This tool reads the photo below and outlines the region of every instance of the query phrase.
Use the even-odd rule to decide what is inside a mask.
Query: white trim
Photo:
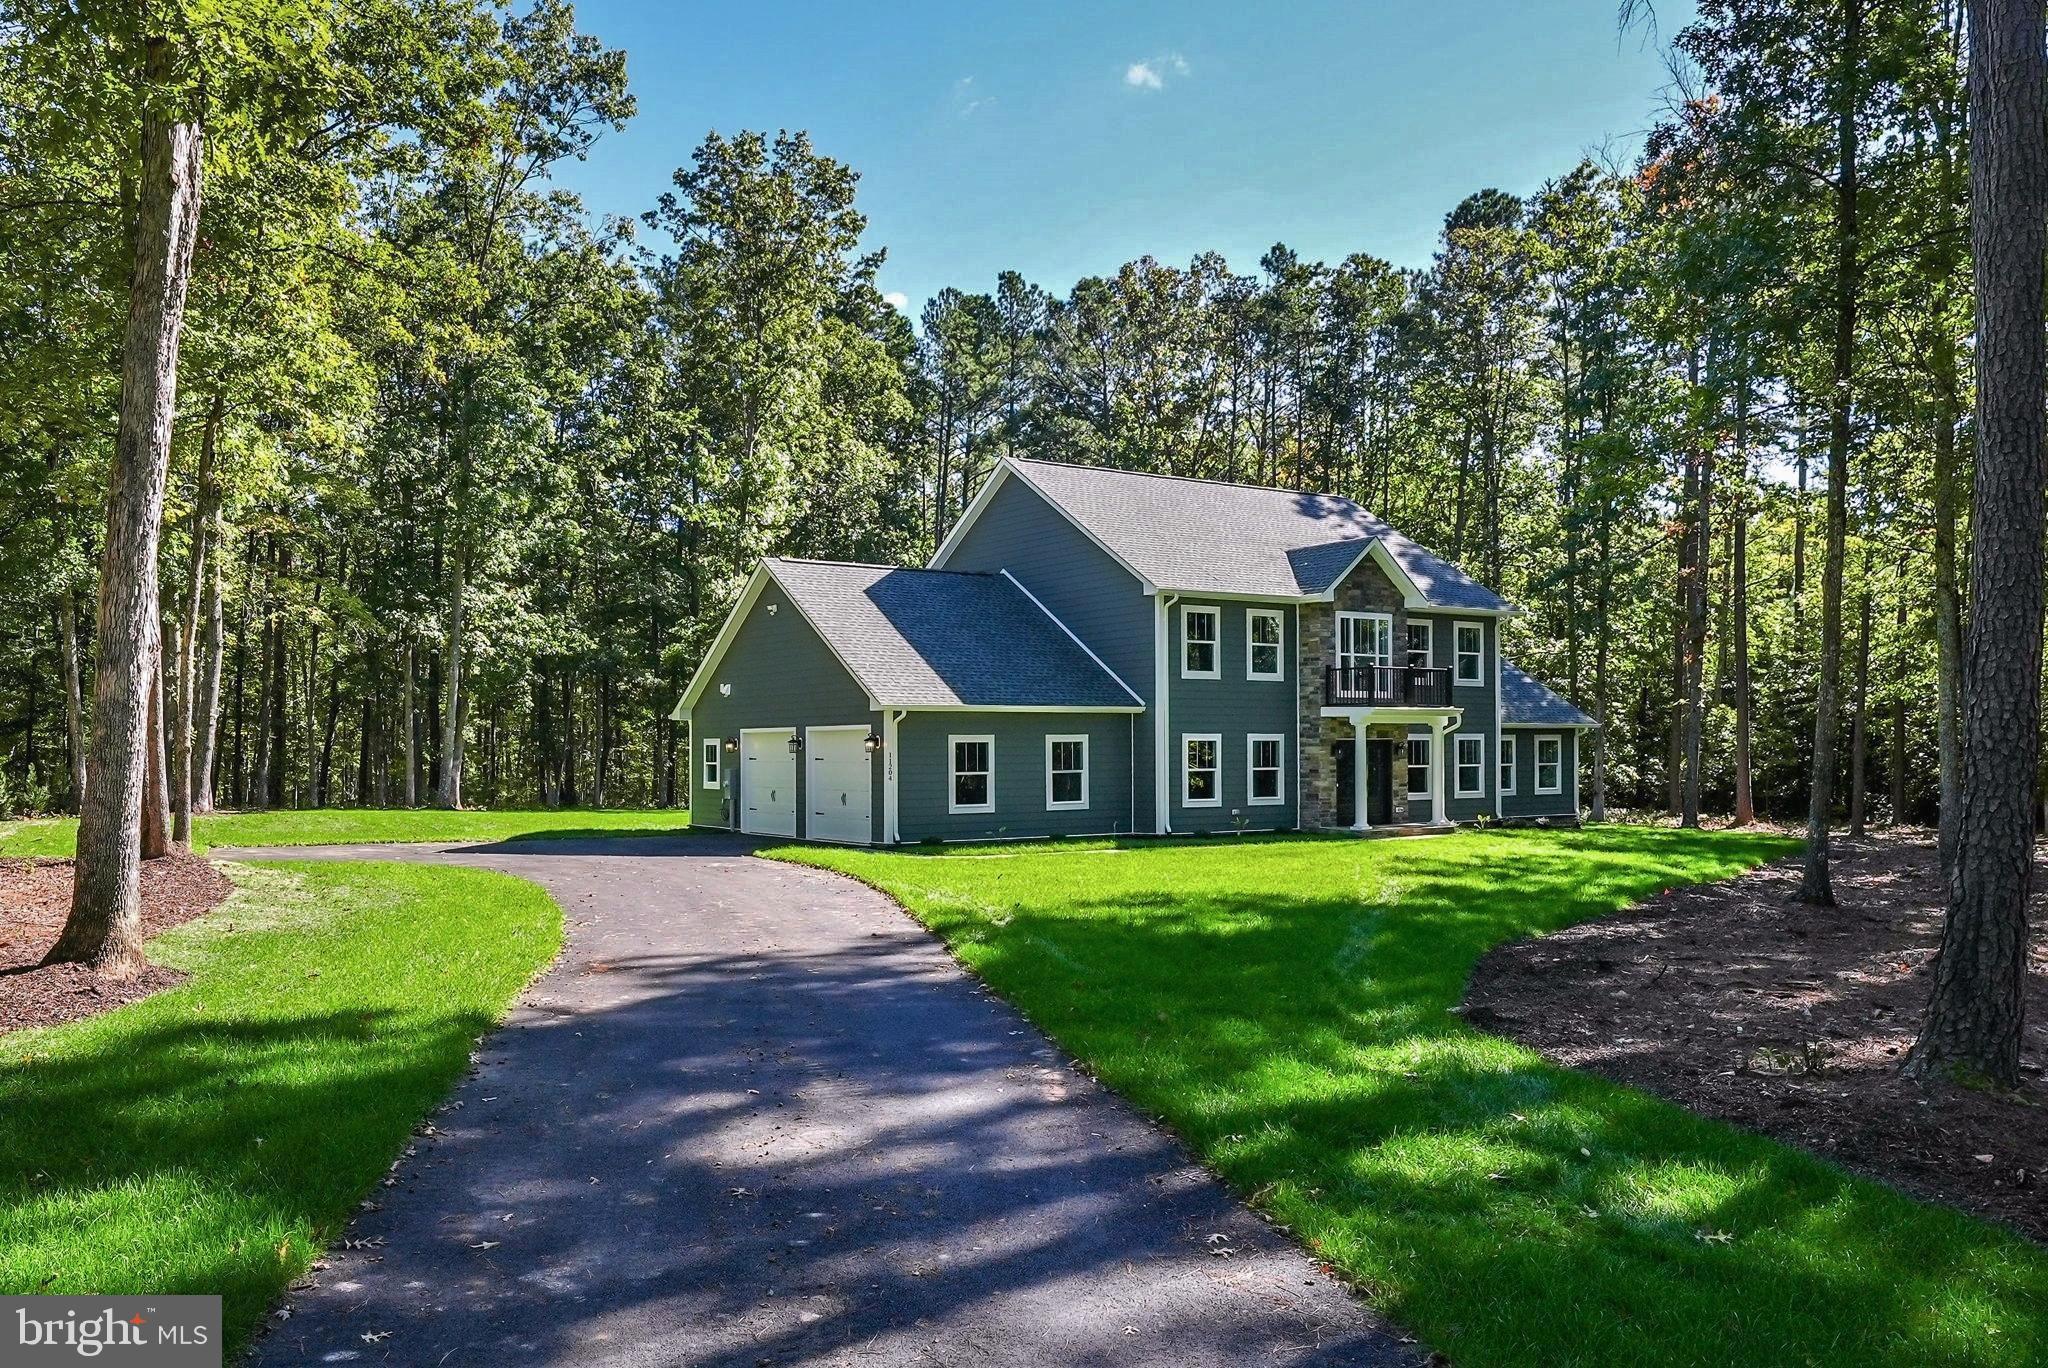
[[[1420,668],[1434,668],[1434,618],[1423,616],[1408,616],[1404,623],[1404,634],[1418,626],[1424,629],[1426,646],[1424,662]],[[1402,660],[1405,667],[1414,668],[1409,661],[1410,649],[1404,640]]]
[[[1072,714],[1135,714],[1147,710],[1141,705],[994,705],[961,703],[938,704],[889,705],[899,711],[921,713],[959,713]]]
[[[884,792],[884,841],[892,845],[901,843],[897,753],[899,749],[899,726],[905,711],[899,709],[885,711],[883,718]]]
[[[1047,811],[1086,809],[1089,805],[1091,756],[1090,737],[1086,734],[1048,734],[1045,738],[1045,795]],[[1052,788],[1054,775],[1053,758],[1054,746],[1060,743],[1075,743],[1081,746],[1081,763],[1079,771],[1081,784],[1079,801],[1055,801]]]
[[[947,740],[948,814],[971,814],[994,813],[996,805],[995,748],[993,734],[949,734]],[[957,802],[958,779],[963,773],[969,775],[985,773],[987,784],[987,802],[980,804],[961,804]],[[987,747],[987,768],[985,772],[973,770],[962,771],[957,768],[956,746],[963,743],[985,743]]]
[[[1455,620],[1453,624],[1453,647],[1452,682],[1454,687],[1484,687],[1485,627],[1483,621],[1465,620]],[[1477,665],[1474,678],[1466,679],[1462,673],[1462,661],[1466,654],[1462,649],[1458,633],[1468,627],[1477,630],[1481,636],[1477,653]]]
[[[1485,739],[1483,733],[1471,732],[1459,732],[1452,735],[1452,769],[1454,790],[1453,796],[1459,798],[1470,798],[1483,796],[1485,792],[1484,779],[1486,762]],[[1462,759],[1461,750],[1468,741],[1479,747],[1479,755],[1476,768],[1480,786],[1467,789],[1464,784],[1463,774],[1466,764]]]
[[[857,841],[848,841],[814,835],[811,829],[813,813],[810,809],[812,783],[810,770],[804,768],[802,785],[806,809],[803,815],[803,840],[826,844],[869,846],[875,845],[873,833],[874,817],[872,807],[874,751],[866,751],[868,766],[866,790],[870,807],[865,836]],[[833,732],[858,732],[864,737],[872,733],[871,723],[829,724],[805,727],[802,760],[806,765],[815,761],[816,750],[811,739],[814,733]]]
[[[1143,708],[1143,699],[1092,649],[1006,568],[998,572],[1021,592],[1086,654],[1125,691],[1139,707]]]
[[[1183,807],[1220,807],[1222,803],[1223,759],[1220,734],[1208,733],[1186,733],[1180,737],[1181,773],[1181,801]],[[1190,796],[1189,778],[1192,770],[1188,763],[1188,748],[1190,743],[1209,742],[1213,749],[1214,798],[1206,799],[1195,799]]]
[[[929,569],[943,569],[960,540],[977,521],[1001,484],[1013,474],[1042,502],[1062,517],[1098,549],[1133,576],[1147,595],[1158,593],[1158,588],[1123,557],[1071,514],[1055,499],[1037,487],[1010,457],[999,458],[988,478],[927,564]]]
[[[1496,787],[1501,796],[1514,796],[1517,791],[1517,781],[1515,767],[1518,762],[1516,738],[1503,735],[1497,738],[1496,749]]]
[[[700,762],[699,773],[699,787],[706,789],[722,790],[724,786],[724,770],[722,760],[723,737],[705,737],[699,741]]]
[[[1304,601],[1334,601],[1337,591],[1356,570],[1361,562],[1369,557],[1383,571],[1402,597],[1404,609],[1427,609],[1432,607],[1419,585],[1392,555],[1381,539],[1376,537],[1366,541],[1364,548],[1331,580],[1328,588],[1320,594],[1310,596]]]
[[[710,681],[744,618],[748,615],[766,584],[772,581],[814,634],[852,680],[867,694],[870,711],[880,711],[882,707],[871,684],[853,666],[833,641],[805,611],[801,603],[773,571],[771,558],[763,557],[758,564],[671,715],[672,720],[682,721]]]
[[[1535,771],[1534,792],[1539,795],[1561,795],[1563,791],[1562,736],[1557,734],[1539,734],[1535,739]],[[1556,782],[1546,787],[1542,781],[1544,745],[1546,741],[1556,748],[1556,756],[1553,763],[1556,769]]]
[[[1154,649],[1154,790],[1155,804],[1154,833],[1160,835],[1171,834],[1171,808],[1169,782],[1170,669],[1168,656],[1169,644],[1168,620],[1170,609],[1178,600],[1178,595],[1163,593],[1155,596]]]
[[[1283,608],[1247,607],[1244,612],[1246,645],[1245,674],[1246,681],[1263,682],[1284,682],[1287,677],[1286,645],[1287,641],[1286,613]],[[1278,626],[1278,640],[1273,643],[1255,643],[1273,645],[1276,657],[1276,671],[1272,673],[1260,673],[1254,667],[1254,650],[1253,621],[1259,618],[1271,618]]]
[[[798,729],[792,726],[742,728],[738,730],[741,784],[735,792],[735,821],[737,829],[743,834],[783,837],[783,833],[751,831],[745,826],[748,796],[745,789],[744,759],[746,754],[746,738],[751,735],[771,735],[792,739],[798,735]],[[792,765],[793,787],[791,802],[791,831],[785,839],[803,839],[804,815],[799,797],[803,786],[803,767],[800,755],[795,757]]]
[[[1286,763],[1287,738],[1283,734],[1271,733],[1256,733],[1247,735],[1247,751],[1246,804],[1259,806],[1282,805],[1286,802],[1284,777],[1287,768]],[[1274,770],[1276,781],[1276,792],[1272,797],[1262,798],[1255,795],[1253,787],[1256,774],[1262,767]],[[1263,741],[1272,741],[1277,747],[1275,764],[1269,768],[1256,765],[1256,746]]]
[[[1493,698],[1493,713],[1495,750],[1497,755],[1504,736],[1501,726],[1504,694],[1504,652],[1501,645],[1499,620],[1495,620],[1493,627],[1493,651],[1495,663]],[[1504,799],[1498,788],[1497,772],[1494,799],[1494,811],[1497,819],[1505,816]],[[1482,651],[1485,645],[1485,633],[1482,627]]]
[[[1301,801],[1302,767],[1298,761],[1292,767],[1294,778],[1294,791],[1295,831],[1304,829]],[[1301,689],[1298,685],[1292,690],[1293,702],[1293,725],[1292,734],[1296,748],[1301,748]],[[1299,607],[1295,605],[1290,615],[1296,654],[1296,671],[1301,669],[1300,653],[1301,644]]]
[[[1533,722],[1503,722],[1501,725],[1504,730],[1561,732],[1568,731],[1586,731],[1598,729],[1598,723]]]
[[[1434,743],[1435,732],[1429,736],[1409,736],[1405,738],[1408,748],[1421,743],[1426,749],[1426,759],[1421,767],[1425,773],[1425,789],[1417,790],[1409,783],[1407,796],[1410,801],[1434,801],[1434,777],[1436,750]],[[1404,752],[1404,774],[1411,778],[1415,766],[1408,754]]]
[[[1194,604],[1182,603],[1180,607],[1178,643],[1179,678],[1186,680],[1216,680],[1221,678],[1221,632],[1222,612],[1219,606],[1211,604]],[[1191,644],[1208,644],[1212,651],[1212,667],[1206,671],[1189,670],[1187,662],[1187,654],[1190,641],[1188,634],[1189,614],[1208,614],[1214,622],[1216,634],[1205,643],[1198,641]]]
[[[1432,824],[1438,827],[1448,827],[1453,824],[1448,812],[1450,785],[1446,768],[1449,748],[1447,739],[1449,735],[1442,718],[1431,723],[1431,779],[1433,790],[1433,805]]]

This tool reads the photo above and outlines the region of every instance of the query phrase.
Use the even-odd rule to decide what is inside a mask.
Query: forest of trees
[[[501,10],[469,0],[384,0],[343,10],[271,0],[240,17],[149,33],[126,8],[9,2],[0,23],[0,252],[0,808],[69,810],[85,784],[109,468],[124,424],[122,367],[150,118],[187,103],[197,178],[156,582],[160,739],[173,807],[426,803],[670,804],[686,737],[666,717],[754,558],[767,552],[916,564],[998,457],[1010,453],[1349,493],[1529,610],[1511,629],[1514,655],[1606,724],[1584,790],[1592,807],[1802,818],[1811,799],[1849,823],[1932,820],[1953,785],[1971,442],[1971,301],[1962,22],[1953,4],[1713,0],[1673,41],[1674,91],[1637,162],[1567,166],[1528,199],[1486,188],[1449,207],[1433,261],[1405,270],[1364,251],[1327,263],[1276,245],[1257,263],[1140,261],[1054,290],[1006,272],[988,292],[941,291],[914,327],[876,289],[882,246],[865,240],[854,172],[797,134],[711,133],[637,222],[596,221],[551,173],[634,115],[624,56],[581,34],[559,0]]]

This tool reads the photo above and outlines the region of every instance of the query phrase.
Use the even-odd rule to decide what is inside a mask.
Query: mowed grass
[[[537,886],[494,872],[380,863],[235,866],[238,890],[225,905],[152,941],[150,957],[193,975],[180,987],[87,1021],[0,1036],[0,1294],[222,1293],[230,1356],[378,1183],[414,1128],[464,1071],[473,1044],[561,945],[561,912]]]
[[[688,828],[688,810],[574,809],[536,810],[347,809],[343,808],[220,813],[194,818],[193,846],[201,852],[213,846],[251,846],[504,840],[524,836],[567,837],[662,834]],[[0,856],[70,856],[75,849],[76,820],[71,817],[0,823]]]
[[[1235,1186],[1354,1280],[1377,1305],[1461,1365],[2039,1364],[2048,1361],[2048,1254],[2004,1230],[1851,1176],[1806,1154],[1592,1077],[1552,1067],[1531,1051],[1468,1028],[1452,1013],[1477,958],[1491,945],[1591,918],[1672,886],[1727,877],[1793,848],[1786,840],[1749,835],[1606,827],[1577,832],[1476,832],[1412,841],[1296,838],[889,853],[787,846],[778,857],[847,872],[895,896],[973,969],[1121,1093],[1167,1122]]]

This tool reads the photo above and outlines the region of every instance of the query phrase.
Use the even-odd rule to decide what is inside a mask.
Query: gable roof
[[[951,572],[767,557],[677,707],[679,715],[695,702],[763,582],[773,580],[879,708],[950,708],[1142,710],[1142,701],[1009,577],[997,574]]]
[[[1515,665],[1504,660],[1501,664],[1501,720],[1504,725],[1551,725],[1577,727],[1592,727],[1597,725],[1593,718]]]
[[[1439,558],[1351,500],[1344,497],[1009,457],[992,474],[988,488],[1014,473],[1149,585],[1173,592],[1308,599],[1328,594],[1376,544],[1376,557],[1410,595],[1413,606],[1499,613],[1514,611],[1510,605],[1451,563]],[[954,529],[956,538],[974,514]],[[945,547],[933,563],[944,563]]]

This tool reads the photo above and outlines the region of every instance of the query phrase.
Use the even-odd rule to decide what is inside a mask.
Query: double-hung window
[[[1482,734],[1460,733],[1455,736],[1455,792],[1457,797],[1478,797],[1483,793],[1484,746]]]
[[[1431,775],[1430,737],[1410,737],[1407,741],[1407,777],[1408,795],[1410,799],[1429,799],[1432,795],[1433,785]]]
[[[1046,804],[1048,810],[1085,808],[1088,804],[1088,738],[1084,735],[1054,735],[1046,738],[1047,785]]]
[[[1457,622],[1455,626],[1455,680],[1462,685],[1477,685],[1483,683],[1484,625],[1477,622]]]
[[[1427,620],[1409,619],[1405,625],[1406,664],[1411,668],[1427,669],[1433,665],[1432,624]]]
[[[1498,791],[1503,795],[1513,795],[1516,791],[1517,738],[1511,734],[1503,734],[1499,739],[1498,778]]]
[[[1271,805],[1284,803],[1283,776],[1284,737],[1278,734],[1253,734],[1248,737],[1248,803],[1255,805]]]
[[[702,743],[701,786],[707,789],[718,789],[722,783],[721,761],[722,738],[705,738]]]
[[[1557,794],[1562,792],[1562,775],[1561,738],[1554,735],[1536,737],[1536,791],[1541,794]]]
[[[1284,615],[1281,610],[1253,608],[1246,610],[1247,644],[1247,679],[1252,680],[1281,680],[1285,678],[1283,659],[1284,629]]]
[[[1220,609],[1213,607],[1183,606],[1181,610],[1182,656],[1182,678],[1220,678]]]
[[[1220,735],[1183,735],[1183,806],[1221,806],[1220,771]]]
[[[949,813],[986,813],[994,811],[993,771],[993,736],[949,736],[950,769]]]

